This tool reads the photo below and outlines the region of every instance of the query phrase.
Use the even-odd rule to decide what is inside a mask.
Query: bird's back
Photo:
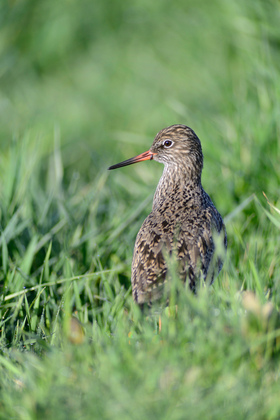
[[[216,241],[222,242],[222,247],[226,247],[226,234],[222,218],[209,197],[200,185],[194,187],[187,186],[183,189],[175,188],[167,195],[160,200],[155,193],[153,210],[145,220],[137,236],[134,251],[132,266],[132,282],[133,294],[135,301],[141,304],[155,300],[161,297],[163,292],[163,286],[167,277],[168,266],[167,261],[170,256],[174,256],[178,262],[178,270],[181,278],[194,292],[198,281],[202,277],[211,283],[222,267],[222,256],[214,256],[215,246]],[[220,249],[220,244],[215,248]]]

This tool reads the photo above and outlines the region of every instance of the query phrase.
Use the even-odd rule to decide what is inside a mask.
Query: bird
[[[227,246],[227,238],[226,229],[222,218],[209,196],[204,190],[201,183],[201,177],[203,166],[203,156],[201,143],[198,137],[190,127],[180,124],[176,124],[163,129],[157,134],[149,150],[134,157],[107,168],[111,170],[147,160],[154,160],[164,164],[164,169],[156,189],[153,200],[152,211],[145,220],[137,235],[133,255],[131,274],[132,293],[134,301],[142,307],[146,304],[151,305],[163,296],[165,284],[168,280],[168,273],[171,257],[176,258],[178,275],[183,282],[195,293],[201,278],[207,283],[211,284],[222,268]]]

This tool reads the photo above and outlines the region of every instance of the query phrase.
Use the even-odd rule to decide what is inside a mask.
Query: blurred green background
[[[161,1],[11,0],[0,2],[0,299],[0,418],[48,418],[185,419],[188,412],[191,419],[280,419],[279,392],[280,218],[280,6],[278,0],[195,0]],[[201,139],[204,155],[203,185],[225,219],[228,235],[228,256],[221,273],[211,289],[202,289],[196,298],[186,291],[181,293],[177,311],[162,311],[162,332],[158,327],[158,313],[151,313],[149,318],[141,317],[131,298],[130,267],[135,237],[152,204],[152,196],[162,171],[162,164],[146,162],[109,173],[108,166],[148,150],[159,129],[178,123],[189,125]],[[81,322],[81,337],[73,337],[72,314]]]
[[[59,127],[66,173],[76,170],[89,179],[115,161],[147,149],[157,131],[176,122],[190,125],[201,138],[206,159],[204,176],[210,189],[222,192],[216,196],[223,214],[232,210],[232,197],[238,201],[242,193],[257,192],[269,187],[275,193],[269,179],[279,175],[279,168],[275,153],[279,151],[277,119],[279,108],[278,70],[279,66],[279,5],[277,1],[182,1],[174,2],[124,1],[117,3],[106,1],[29,1],[1,2],[1,84],[0,121],[1,149],[27,131],[43,146],[51,144],[55,127]],[[138,169],[144,178],[149,170],[145,164],[143,169]],[[263,176],[256,181],[256,170],[261,170]],[[128,177],[134,169],[125,172]]]

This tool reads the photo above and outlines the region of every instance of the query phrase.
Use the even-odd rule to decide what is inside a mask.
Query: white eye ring
[[[164,140],[163,145],[165,148],[169,148],[173,146],[174,142],[172,140],[168,139],[166,140]]]

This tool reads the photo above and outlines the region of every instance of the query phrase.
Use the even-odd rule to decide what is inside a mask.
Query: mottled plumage
[[[203,166],[203,155],[200,141],[192,129],[183,125],[174,125],[159,131],[149,151],[109,168],[114,169],[144,160],[153,159],[164,164],[164,170],[154,196],[152,211],[144,222],[137,236],[133,256],[131,280],[134,300],[139,304],[150,303],[163,295],[163,285],[166,280],[168,255],[176,255],[179,274],[183,281],[188,282],[190,289],[194,291],[201,275],[206,282],[212,283],[215,275],[219,273],[223,265],[222,258],[227,246],[226,232],[222,218],[209,197],[202,187],[201,182],[201,174]]]

